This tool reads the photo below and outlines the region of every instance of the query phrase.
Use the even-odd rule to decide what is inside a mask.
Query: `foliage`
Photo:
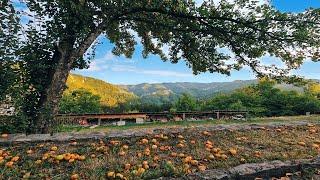
[[[196,104],[196,100],[191,95],[187,94],[182,94],[180,98],[179,98],[175,104],[175,106],[178,112],[179,111],[192,111],[196,110],[197,106]]]
[[[119,104],[126,102],[136,97],[133,93],[130,93],[120,87],[104,82],[104,81],[92,78],[74,74],[70,74],[67,81],[67,85],[68,87],[64,93],[67,94],[75,90],[82,89],[86,90],[92,93],[92,94],[99,95],[100,97],[100,101],[103,106],[111,107],[115,107]]]
[[[105,108],[105,112],[158,112],[169,111],[172,106],[173,106],[173,102],[166,99],[165,97],[164,99],[157,97],[154,98],[151,96],[147,97],[142,97],[133,99],[127,102],[125,102],[116,107],[112,108]]]
[[[4,99],[5,95],[9,94],[10,90],[9,89],[13,85],[16,78],[16,74],[12,66],[16,63],[13,61],[17,60],[15,57],[17,53],[18,45],[18,40],[15,34],[19,31],[19,27],[16,22],[20,19],[16,17],[14,13],[15,11],[13,6],[7,1],[9,0],[1,1],[0,6],[0,46],[1,44],[0,53],[0,101]]]
[[[320,99],[320,85],[319,81],[318,83],[312,82],[314,83],[310,83],[308,86],[307,91],[314,95],[319,99]]]
[[[15,116],[0,116],[0,133],[22,133],[26,131],[27,125],[25,121],[19,120],[19,117]]]
[[[157,95],[151,96],[145,96],[137,97],[133,95],[132,98],[116,100],[119,96],[114,95],[114,99],[120,103],[114,106],[107,106],[101,101],[101,107],[102,111],[108,113],[131,112],[162,112],[166,111],[170,112],[183,111],[196,111],[194,110],[210,111],[216,109],[245,110],[249,110],[252,116],[273,116],[296,115],[302,115],[308,112],[314,113],[320,111],[320,102],[308,89],[304,92],[299,92],[291,90],[281,90],[275,81],[264,79],[259,81],[259,83],[247,87],[241,88],[229,93],[222,93],[213,95],[205,99],[197,99],[189,94],[183,93],[180,97],[172,96],[161,96]],[[76,102],[74,105],[69,100],[71,89],[77,87],[86,87],[86,90],[92,90],[89,92],[96,92],[100,95],[100,91],[94,91],[100,87],[103,83],[103,91],[114,93],[114,86],[89,78],[71,75],[69,81],[77,81],[72,83],[67,83],[71,86],[65,93],[63,99],[63,103],[67,103],[69,109],[72,109],[72,105],[76,109],[80,109]],[[115,93],[127,92],[117,87]],[[63,111],[60,104],[60,112],[70,113],[70,110]],[[81,113],[90,113],[90,110],[86,112],[84,108],[80,108],[84,110]],[[71,79],[74,77],[82,78],[80,79]],[[73,110],[73,112],[79,112],[81,111]],[[107,89],[111,86],[111,91]],[[74,85],[78,83],[81,85]]]
[[[69,113],[76,114],[94,113],[98,113],[102,111],[101,110],[100,97],[89,92],[83,89],[79,89],[66,93],[65,93],[60,102],[59,107],[59,112],[65,114]]]
[[[232,93],[228,94],[222,94],[214,97],[208,101],[204,105],[204,109],[208,110],[213,109],[229,109],[240,108],[249,110],[252,115],[257,116],[272,116],[295,115],[302,115],[308,112],[318,112],[320,109],[320,101],[313,96],[307,93],[299,93],[295,91],[282,91],[274,87],[274,83],[270,82],[260,82],[259,84],[250,86],[246,88],[240,89]]]

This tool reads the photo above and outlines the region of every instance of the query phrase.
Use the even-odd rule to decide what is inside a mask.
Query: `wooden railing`
[[[57,124],[80,125],[78,124],[83,125],[88,124],[89,120],[97,120],[97,124],[100,125],[102,120],[119,120],[132,119],[136,120],[138,119],[146,121],[146,120],[157,121],[161,121],[166,120],[164,121],[174,120],[197,119],[229,119],[236,115],[240,115],[246,118],[248,114],[248,111],[242,110],[214,110],[212,111],[194,111],[172,112],[147,112],[125,113],[114,113],[92,114],[61,114],[57,115],[56,120]]]

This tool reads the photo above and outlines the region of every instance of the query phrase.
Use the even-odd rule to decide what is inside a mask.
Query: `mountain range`
[[[89,77],[81,76],[82,75],[71,74],[68,79],[67,84],[68,88],[65,93],[67,93],[73,90],[82,88],[89,91],[94,94],[101,96],[101,103],[108,106],[112,107],[116,106],[121,103],[123,103],[135,98],[139,97],[143,100],[154,101],[156,104],[156,101],[173,100],[180,96],[183,93],[187,93],[199,99],[206,98],[218,93],[228,93],[240,88],[246,87],[250,85],[257,84],[259,80],[238,80],[230,82],[219,82],[203,83],[187,82],[165,83],[145,83],[134,85],[117,85],[111,84],[101,80]],[[303,91],[303,87],[297,87],[292,85],[284,84],[277,84],[276,87],[285,90],[293,90],[301,92]],[[318,82],[320,80],[314,80]]]
[[[121,87],[125,89],[130,92],[131,92],[140,97],[157,96],[178,96],[182,94],[182,93],[186,93],[190,94],[195,97],[200,98],[206,97],[217,93],[234,91],[236,89],[248,86],[254,84],[258,82],[257,80],[236,80],[238,81],[226,82],[221,82],[201,83],[187,82],[165,83],[158,83],[152,84],[146,83],[134,85],[122,85]]]

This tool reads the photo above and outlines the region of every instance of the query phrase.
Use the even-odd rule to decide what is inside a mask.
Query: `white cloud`
[[[84,69],[83,71],[92,72],[96,72],[103,71],[108,69],[108,65],[102,64],[97,63],[99,62],[93,61],[90,65],[88,69]]]
[[[194,75],[190,73],[185,73],[172,71],[164,70],[150,70],[140,69],[134,66],[120,65],[113,65],[115,66],[111,67],[111,70],[117,72],[133,72],[139,74],[153,75],[165,77],[191,77]]]
[[[123,55],[117,56],[113,54],[111,50],[109,50],[103,57],[95,59],[93,60],[95,61],[100,64],[100,63],[113,62],[113,63],[117,62],[120,63],[118,62],[125,63],[133,63],[134,61],[133,59],[127,58]]]
[[[191,77],[194,75],[191,73],[177,72],[173,71],[154,69],[153,70],[141,68],[137,68],[136,66],[128,64],[128,62],[136,62],[133,60],[129,60],[117,57],[118,56],[113,55],[111,51],[108,51],[102,58],[94,59],[96,60],[92,61],[88,69],[83,70],[83,71],[90,72],[104,72],[108,71],[119,72],[133,72],[131,73],[150,75],[165,77]]]
[[[109,61],[110,61],[114,60],[115,56],[110,52],[112,51],[108,52],[107,52],[105,56],[101,58],[95,59],[89,64],[89,68],[88,69],[84,69],[83,71],[92,72],[100,72],[108,70],[109,67],[108,62]]]
[[[155,75],[162,76],[166,76],[170,77],[168,76],[179,77],[189,77],[193,76],[192,74],[184,73],[177,72],[173,71],[159,70],[143,70],[142,73],[144,74]]]
[[[110,51],[109,50],[101,60],[106,60],[106,61],[110,60],[114,60],[118,57],[116,56]]]

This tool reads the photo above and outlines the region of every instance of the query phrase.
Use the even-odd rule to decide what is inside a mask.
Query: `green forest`
[[[133,96],[125,101],[120,102],[116,105],[107,105],[102,101],[100,96],[84,89],[69,91],[65,93],[60,103],[60,113],[94,113],[127,112],[161,112],[166,111],[170,112],[181,111],[197,111],[226,110],[248,110],[251,116],[259,117],[268,116],[301,115],[305,114],[306,112],[315,113],[320,111],[319,85],[314,83],[304,87],[304,92],[300,92],[292,90],[285,90],[277,88],[275,81],[261,80],[259,83],[244,87],[228,93],[218,93],[206,98],[197,98],[187,93],[184,93],[177,97],[164,96],[152,97],[153,96],[143,97]]]

